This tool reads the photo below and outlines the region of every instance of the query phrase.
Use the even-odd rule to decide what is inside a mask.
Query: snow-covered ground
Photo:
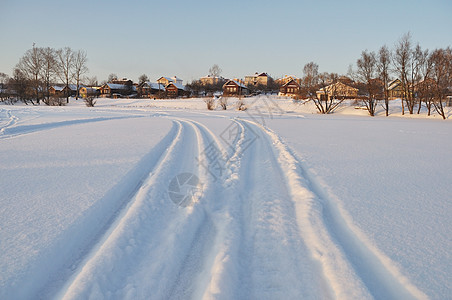
[[[230,99],[228,111],[208,111],[202,99],[165,100],[101,99],[93,109],[75,101],[64,107],[0,105],[0,299],[382,299],[449,299],[452,294],[452,229],[450,217],[452,213],[452,122],[435,115],[401,115],[398,102],[394,100],[390,117],[385,117],[381,107],[377,117],[368,117],[365,110],[347,104],[331,115],[318,115],[311,104],[294,103],[286,99],[261,97],[246,99],[249,108],[246,112],[234,110],[235,100]]]

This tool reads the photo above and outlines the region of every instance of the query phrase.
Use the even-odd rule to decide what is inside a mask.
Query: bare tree
[[[216,64],[214,64],[209,70],[209,75],[213,77],[219,77],[221,75],[222,71],[222,69]]]
[[[143,74],[140,76],[139,75],[138,82],[139,80],[139,85],[145,83],[145,82],[149,81],[149,77],[147,75]]]
[[[82,76],[88,72],[87,63],[87,55],[86,51],[82,50],[78,50],[78,51],[74,53],[73,68],[74,71],[73,76],[75,78],[76,84],[76,99],[77,101],[79,97],[80,83]]]
[[[49,105],[50,95],[50,90],[51,84],[57,72],[56,63],[57,62],[56,57],[55,49],[48,47],[44,48],[40,48],[40,53],[42,57],[42,61],[41,76],[43,83],[44,87],[44,91],[46,96],[43,102]]]
[[[443,103],[446,99],[448,90],[452,85],[452,50],[450,47],[446,49],[437,49],[432,52],[432,58],[433,64],[432,73],[432,77],[434,84],[434,89],[433,93],[435,98],[433,104],[437,112],[441,115],[444,120],[446,117]]]
[[[34,97],[39,105],[41,87],[40,76],[43,65],[42,55],[40,49],[33,44],[33,48],[28,50],[20,60],[16,67],[18,71],[21,75],[21,79],[23,75],[30,80],[29,81],[34,92]]]
[[[389,114],[389,80],[390,58],[390,52],[386,46],[385,45],[380,48],[380,49],[378,53],[377,62],[377,66],[378,78],[380,79],[383,86],[383,94],[385,105],[385,112],[387,117]]]
[[[69,85],[73,77],[74,72],[73,72],[75,56],[73,51],[70,47],[65,47],[65,48],[57,50],[58,70],[58,77],[63,81],[67,88],[69,88]],[[66,93],[66,102],[69,103],[69,93]]]
[[[410,72],[410,64],[412,52],[411,49],[411,37],[410,33],[406,33],[408,34],[403,35],[397,43],[392,58],[395,73],[400,79],[403,91],[402,100],[402,116],[405,112],[404,101],[409,102],[408,96],[409,94],[409,82],[408,80]]]
[[[94,86],[98,86],[98,81],[96,76],[92,76],[94,77],[87,77],[85,78],[85,82],[86,82],[88,86],[92,87]]]
[[[319,84],[319,67],[316,63],[312,62],[309,62],[304,66],[303,71],[304,76],[302,80],[302,89],[303,89],[302,93],[306,95],[307,95],[308,98],[312,100],[316,97],[316,92],[318,88]]]
[[[325,72],[318,75],[318,82],[319,82],[317,91],[315,93],[316,96],[312,99],[318,111],[323,114],[327,114],[331,113],[343,102],[344,98],[339,99],[338,94],[338,84],[337,86],[339,76],[335,73],[329,73]]]
[[[369,52],[366,50],[362,52],[361,57],[357,61],[357,73],[359,80],[365,84],[366,88],[367,99],[364,102],[368,111],[370,116],[374,116],[376,108],[377,101],[377,97],[379,90],[378,83],[376,79],[377,63],[376,56],[374,52]]]
[[[112,73],[108,76],[107,82],[111,82],[118,79],[118,76],[116,74]]]
[[[2,72],[0,72],[0,101],[4,101],[7,97],[6,89],[6,85],[9,80],[9,79],[8,75]]]

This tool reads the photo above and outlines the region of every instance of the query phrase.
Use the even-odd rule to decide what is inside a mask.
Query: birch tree
[[[80,83],[82,76],[88,72],[87,61],[87,55],[86,51],[82,50],[78,50],[73,56],[73,69],[74,71],[73,76],[76,82],[76,100],[78,100],[79,96]]]
[[[63,81],[67,88],[69,88],[69,84],[72,82],[74,71],[73,73],[75,57],[74,53],[72,49],[68,47],[65,47],[65,48],[57,50],[58,73],[57,71],[57,73],[59,78]],[[69,95],[70,94],[66,93],[66,100],[68,104],[69,102]]]

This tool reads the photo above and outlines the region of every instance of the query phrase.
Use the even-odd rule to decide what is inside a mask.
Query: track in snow
[[[424,298],[423,294],[407,280],[387,258],[368,242],[351,223],[312,175],[304,169],[302,164],[274,132],[258,124],[244,120],[231,120],[237,134],[232,145],[224,142],[204,125],[193,120],[172,118],[177,127],[177,133],[146,176],[139,182],[125,205],[116,214],[95,244],[91,244],[74,271],[65,280],[55,297],[66,299],[93,298],[120,299],[254,299],[369,298],[392,299]],[[170,180],[185,171],[198,176],[203,185],[203,196],[187,207],[179,207],[169,200],[167,192]],[[224,168],[218,178],[206,171],[205,164],[224,163]],[[212,162],[206,149],[212,146],[218,150],[217,160]]]

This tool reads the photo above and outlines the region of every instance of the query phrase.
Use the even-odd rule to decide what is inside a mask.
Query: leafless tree
[[[409,110],[410,110],[409,103],[409,81],[410,67],[410,63],[412,58],[411,41],[411,37],[410,32],[402,36],[397,43],[395,49],[392,54],[392,60],[394,68],[395,73],[400,79],[403,91],[402,102],[402,116],[405,112],[404,102],[406,102]]]
[[[107,81],[107,82],[111,82],[118,79],[118,76],[116,74],[112,73],[110,74],[109,75]]]
[[[41,76],[44,88],[44,92],[46,96],[43,102],[49,105],[50,95],[50,88],[53,81],[57,73],[56,62],[57,62],[56,57],[56,53],[54,49],[49,47],[44,48],[39,48],[40,54],[42,57],[42,61]]]
[[[6,85],[9,80],[9,76],[6,74],[2,72],[0,72],[0,101],[4,102],[3,101],[7,98],[6,88]]]
[[[85,79],[85,83],[86,81],[87,85],[91,87],[98,86],[98,81],[96,76],[92,76],[94,77],[86,77]]]
[[[331,113],[343,102],[344,98],[339,99],[338,94],[338,87],[337,85],[339,76],[335,73],[329,73],[325,72],[318,75],[318,87],[317,91],[321,91],[319,93],[315,92],[316,96],[312,99],[318,111],[323,114],[327,114]]]
[[[68,88],[73,78],[73,74],[75,57],[74,53],[72,49],[68,47],[65,47],[65,48],[57,50],[58,72],[58,76],[64,83]],[[70,94],[66,93],[66,102],[69,103],[69,95]]]
[[[74,53],[73,68],[74,71],[73,76],[75,78],[76,84],[76,100],[78,100],[79,96],[80,83],[81,81],[82,76],[88,72],[87,61],[87,55],[86,51],[82,50],[78,50],[78,51]]]
[[[379,90],[378,81],[376,80],[377,68],[377,63],[376,56],[374,52],[368,52],[367,50],[362,52],[361,57],[357,61],[357,71],[358,79],[365,84],[366,88],[367,99],[364,102],[368,111],[370,115],[374,117],[377,103],[377,97]]]
[[[148,81],[149,81],[149,77],[145,74],[141,74],[143,75],[139,76],[138,81],[139,81],[139,85],[140,85]]]
[[[213,77],[219,77],[221,75],[222,71],[222,69],[216,64],[214,64],[209,70],[209,75]]]
[[[432,58],[433,64],[432,73],[432,77],[434,84],[434,89],[433,93],[435,98],[433,104],[437,112],[441,115],[444,120],[446,117],[443,103],[446,99],[448,90],[452,85],[452,50],[449,46],[447,49],[437,49],[432,52]]]
[[[305,94],[310,100],[315,99],[316,95],[316,92],[319,86],[319,67],[316,63],[312,62],[310,62],[305,65],[303,69],[302,88],[302,94]]]
[[[383,86],[383,94],[385,105],[385,111],[387,117],[389,114],[389,91],[388,87],[389,83],[390,59],[390,52],[386,46],[385,45],[380,48],[380,49],[378,53],[377,60],[377,67],[378,77],[380,80]]]
[[[40,49],[33,44],[33,48],[28,50],[20,60],[16,67],[18,73],[16,74],[21,74],[21,79],[23,75],[28,79],[33,91],[34,97],[39,105],[41,87],[40,76],[43,66],[43,62],[41,53]]]

